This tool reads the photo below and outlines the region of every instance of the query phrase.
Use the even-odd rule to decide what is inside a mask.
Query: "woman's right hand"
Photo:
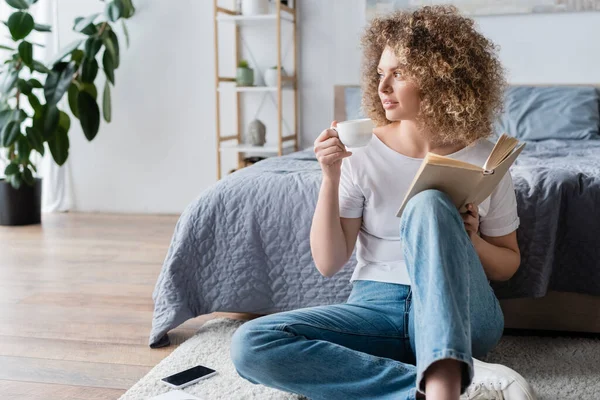
[[[345,147],[339,139],[337,132],[333,128],[337,125],[337,121],[332,121],[331,128],[323,131],[317,138],[314,143],[314,151],[320,164],[324,177],[334,180],[339,181],[341,173],[341,166],[343,158],[351,156],[353,153],[346,151]]]

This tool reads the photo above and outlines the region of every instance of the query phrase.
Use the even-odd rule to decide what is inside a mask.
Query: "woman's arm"
[[[516,230],[511,233],[500,237],[480,236],[476,234],[470,234],[471,240],[478,254],[483,266],[488,279],[495,281],[505,281],[511,278],[515,274],[519,267],[520,263],[520,253],[516,236]]]
[[[349,260],[355,245],[362,218],[340,218],[339,211],[339,181],[323,178],[318,199],[311,227],[310,238],[311,252],[317,268],[323,276],[330,277],[336,274],[345,264]]]
[[[520,251],[517,241],[516,230],[506,235],[494,237],[478,234],[479,230],[479,219],[478,208],[469,203],[466,213],[461,214],[464,222],[465,228],[478,254],[488,279],[495,281],[505,281],[511,278],[520,266]]]

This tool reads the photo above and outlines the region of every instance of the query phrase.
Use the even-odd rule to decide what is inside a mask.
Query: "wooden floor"
[[[215,313],[188,321],[170,333],[172,347],[150,350],[148,343],[153,307],[151,295],[170,242],[178,216],[143,216],[69,213],[65,214],[44,214],[42,225],[23,227],[0,227],[0,398],[26,400],[83,399],[87,400],[116,399],[180,344],[192,335],[209,319],[222,316],[245,318],[244,314]]]

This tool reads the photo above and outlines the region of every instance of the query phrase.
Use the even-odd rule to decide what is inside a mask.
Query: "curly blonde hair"
[[[422,7],[413,11],[397,11],[386,17],[374,18],[363,34],[361,43],[364,50],[362,70],[363,108],[367,115],[379,126],[389,124],[378,93],[379,77],[376,69],[385,46],[389,46],[398,58],[400,71],[404,78],[418,87],[420,95],[420,112],[416,119],[417,123],[431,131],[437,143],[468,145],[477,139],[490,136],[492,132],[494,119],[503,109],[502,99],[506,85],[503,68],[496,55],[498,47],[474,29],[474,20],[460,15],[456,7],[448,5]]]

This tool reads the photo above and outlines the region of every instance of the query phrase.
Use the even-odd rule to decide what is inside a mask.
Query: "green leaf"
[[[130,47],[130,38],[128,29],[126,24],[124,20],[121,20],[122,27],[126,42],[127,49],[128,48]]]
[[[69,142],[68,133],[62,129],[58,129],[52,139],[48,141],[48,146],[55,161],[61,167],[66,161],[68,157],[69,147]]]
[[[97,100],[98,92],[97,94],[97,89],[94,83],[82,83],[80,87],[80,92],[86,92],[92,96],[95,100]]]
[[[20,172],[19,169],[19,165],[14,163],[11,163],[5,168],[4,175],[8,177],[8,176],[13,175]]]
[[[23,0],[6,0],[6,3],[10,6],[17,9],[28,9],[30,5],[27,1]]]
[[[103,98],[103,115],[106,122],[109,123],[111,122],[112,111],[110,86],[108,81],[106,81],[105,84]]]
[[[62,62],[55,65],[52,71],[48,76],[45,83],[44,94],[48,105],[56,105],[61,99],[70,86],[75,70],[75,64],[72,62],[68,63]]]
[[[35,113],[36,114],[40,115],[43,111],[41,104],[37,96],[32,93],[31,93],[27,95],[28,100],[31,106]]]
[[[26,183],[31,186],[32,186],[35,184],[35,180],[31,171],[29,168],[25,168],[23,171],[22,177],[25,182]]]
[[[134,15],[135,11],[134,5],[133,4],[131,0],[115,0],[123,4],[123,18],[129,18]]]
[[[24,38],[29,35],[32,30],[34,26],[34,21],[32,16],[26,12],[14,12],[9,18],[7,24],[12,36],[15,41],[20,40]]]
[[[69,88],[68,91],[68,101],[71,111],[76,118],[79,118],[79,114],[77,106],[77,99],[79,94],[79,90],[76,84],[72,83]]]
[[[13,110],[11,109],[8,109],[0,111],[0,133],[2,132],[7,123],[13,119]]]
[[[26,136],[22,135],[20,135],[17,140],[16,144],[16,148],[18,155],[20,164],[26,163],[29,158],[31,151],[31,147],[29,142]]]
[[[98,63],[95,58],[90,58],[92,59],[86,57],[83,62],[82,67],[82,82],[94,82],[95,79],[98,73],[99,68]]]
[[[58,128],[60,130],[62,130],[68,133],[70,129],[71,123],[71,122],[70,118],[68,114],[62,111],[60,111],[59,121]]]
[[[70,54],[80,46],[83,41],[83,39],[79,39],[72,42],[68,45],[63,48],[53,60],[49,65],[53,65],[60,61],[65,57]]]
[[[51,139],[57,128],[59,123],[60,113],[58,109],[55,105],[44,105],[45,111],[43,117],[43,130],[42,134],[44,139],[47,140]]]
[[[120,55],[118,38],[113,30],[109,30],[111,31],[107,31],[105,38],[103,40],[105,47],[105,52],[108,51],[114,63],[114,69],[118,68],[120,64]]]
[[[13,115],[13,120],[17,121],[20,123],[24,122],[28,116],[24,110],[20,109],[17,111],[16,109],[15,112]]]
[[[38,61],[34,60],[33,63],[33,71],[36,71],[45,74],[49,73],[50,71],[44,64]]]
[[[15,86],[18,79],[18,71],[12,69],[7,72],[3,74],[3,79],[1,83],[0,84],[0,91],[4,94],[8,94]]]
[[[98,132],[100,123],[100,111],[95,99],[87,92],[80,92],[78,98],[78,107],[80,114],[80,118],[81,126],[88,141],[93,140]]]
[[[17,139],[20,133],[20,122],[12,120],[5,126],[2,132],[1,136],[0,145],[3,147],[8,147],[12,145]]]
[[[85,55],[90,58],[95,58],[95,57],[99,51],[102,45],[102,40],[96,37],[90,37],[86,40],[85,45]]]
[[[3,45],[0,44],[0,49],[12,51],[16,50],[15,49],[11,47]]]
[[[45,143],[41,132],[36,129],[32,127],[27,127],[26,130],[27,138],[33,149],[37,151],[43,156],[45,151],[43,143]]]
[[[114,2],[107,3],[105,9],[105,14],[108,20],[112,21],[110,22],[115,22],[121,17],[122,13],[122,3],[120,2],[112,1]]]
[[[73,30],[77,31],[82,33],[89,34],[90,24],[92,28],[93,26],[93,31],[91,34],[96,33],[97,29],[93,23],[96,18],[101,14],[99,13],[95,13],[85,18],[78,20],[76,20]]]
[[[39,32],[51,32],[51,26],[49,25],[35,23],[33,29]]]
[[[33,88],[43,88],[43,86],[39,80],[32,78],[33,79],[29,79],[28,84]]]
[[[114,61],[110,53],[108,50],[105,50],[103,57],[103,66],[105,74],[108,80],[114,85],[115,85],[115,81],[114,68],[115,70]]]
[[[27,66],[31,66],[33,62],[33,48],[32,44],[26,41],[22,41],[19,45],[18,47],[18,51],[20,56],[23,61]]]
[[[71,61],[75,62],[78,65],[80,65],[85,55],[84,51],[80,49],[75,49],[71,54]]]
[[[22,94],[27,95],[31,94],[32,87],[29,85],[28,81],[27,81],[23,79],[18,79],[17,84],[17,88],[19,89]]]
[[[21,186],[22,185],[22,181],[21,174],[15,174],[10,176],[10,182],[13,187],[14,188],[18,190]]]

